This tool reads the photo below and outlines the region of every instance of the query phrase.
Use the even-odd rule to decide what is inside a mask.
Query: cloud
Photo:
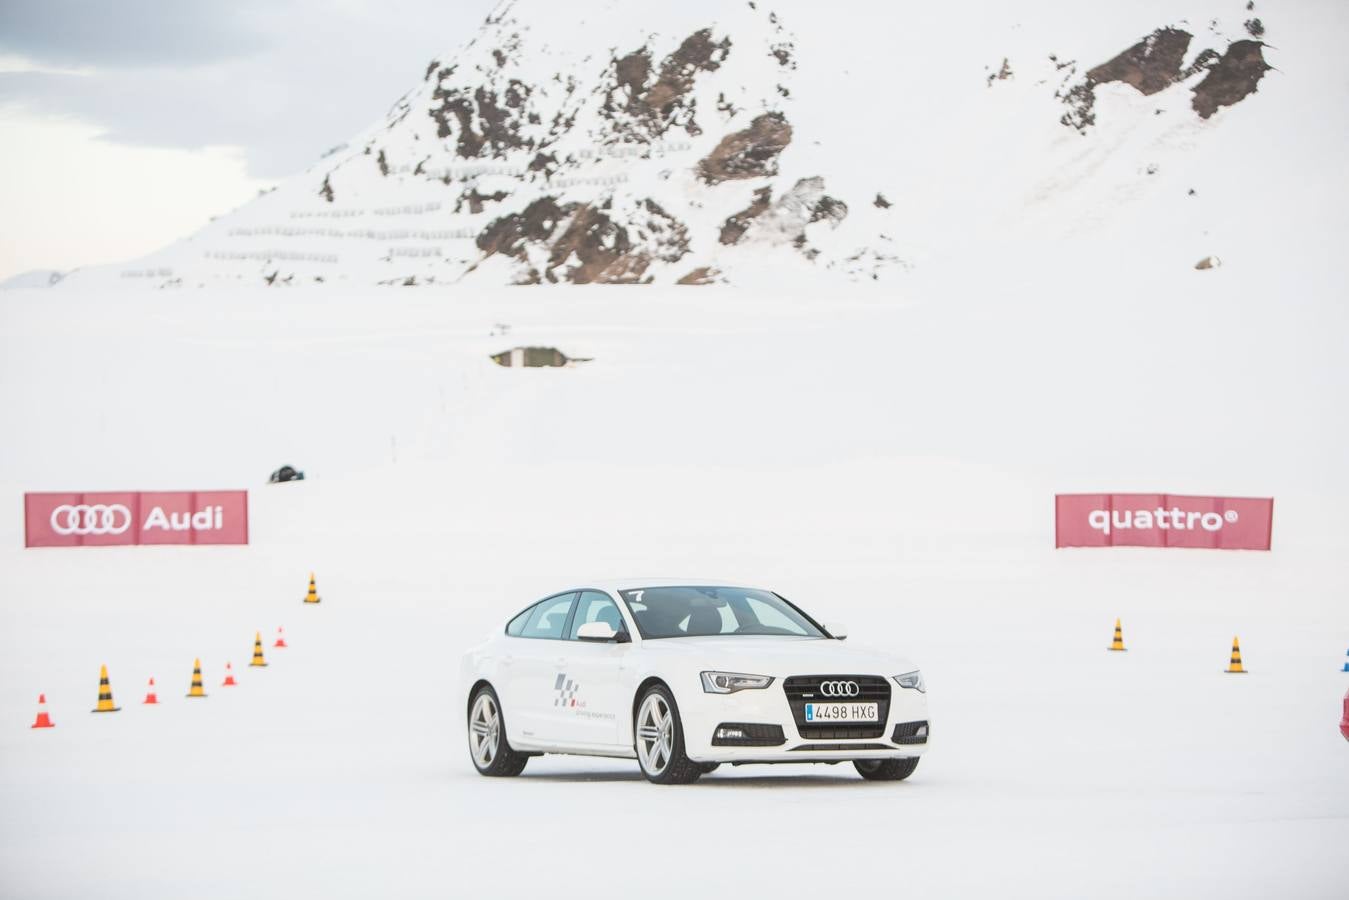
[[[268,46],[268,32],[258,25],[265,20],[265,6],[245,0],[214,2],[210,0],[116,0],[112,2],[81,0],[41,0],[37,2],[13,2],[0,5],[0,50],[47,64],[63,66],[76,65],[146,67],[195,65],[256,53]]]
[[[0,54],[30,61],[29,71],[0,72],[0,103],[33,113],[80,120],[100,127],[103,140],[134,146],[178,148],[237,147],[246,155],[250,176],[275,179],[304,169],[329,148],[347,140],[379,118],[397,98],[420,80],[429,58],[446,55],[471,37],[496,0],[413,0],[390,6],[365,0],[293,0],[287,3],[120,0],[116,3],[45,0],[35,3],[0,3]]]
[[[5,165],[0,165],[0,195],[5,198],[5,215],[0,216],[0,278],[39,267],[65,271],[77,266],[124,261],[147,254],[203,226],[211,215],[223,213],[251,199],[265,185],[247,177],[239,154],[220,148],[201,150],[131,148],[96,139],[98,128],[86,124],[9,114],[0,117],[0,147],[4,147]]]

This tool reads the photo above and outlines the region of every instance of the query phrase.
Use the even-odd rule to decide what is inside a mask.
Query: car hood
[[[701,667],[781,677],[802,674],[873,674],[888,677],[912,671],[917,667],[898,654],[848,644],[837,640],[749,635],[741,636],[694,637],[645,640],[641,646],[644,653],[681,657]]]

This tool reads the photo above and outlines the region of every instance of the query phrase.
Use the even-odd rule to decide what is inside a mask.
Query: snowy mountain
[[[1270,110],[1262,93],[1275,52],[1264,41],[1280,27],[1240,0],[1178,4],[1146,3],[1081,17],[1070,4],[1042,0],[1007,9],[970,2],[921,11],[868,7],[849,14],[793,2],[688,3],[658,8],[609,0],[564,5],[504,0],[465,47],[426,64],[419,82],[376,124],[301,174],[173,247],[130,265],[79,273],[73,282],[115,280],[152,286],[352,284],[737,283],[816,277],[839,282],[893,279],[936,256],[964,254],[972,244],[1018,233],[1040,242],[1089,224],[1125,222],[1131,214],[1173,223],[1195,211],[1193,187],[1154,197],[1158,172],[1203,162],[1229,144],[1231,119],[1267,126]]]
[[[16,274],[0,282],[0,290],[19,290],[45,288],[53,286],[61,281],[65,273],[56,270],[38,269]]]

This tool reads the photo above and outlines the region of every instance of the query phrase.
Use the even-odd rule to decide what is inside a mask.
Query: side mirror
[[[582,641],[601,642],[617,641],[620,633],[615,631],[611,625],[605,622],[590,622],[581,625],[577,631],[577,638]]]
[[[848,635],[848,630],[845,624],[839,623],[825,623],[825,629],[834,639],[842,641],[847,639]]]

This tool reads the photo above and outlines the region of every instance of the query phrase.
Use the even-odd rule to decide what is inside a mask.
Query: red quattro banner
[[[1086,547],[1129,546],[1269,550],[1271,545],[1273,498],[1235,498],[1149,494],[1056,494],[1056,547]]]
[[[248,544],[248,504],[246,491],[204,491],[189,492],[25,493],[25,543],[26,547],[131,545],[138,544]]]

